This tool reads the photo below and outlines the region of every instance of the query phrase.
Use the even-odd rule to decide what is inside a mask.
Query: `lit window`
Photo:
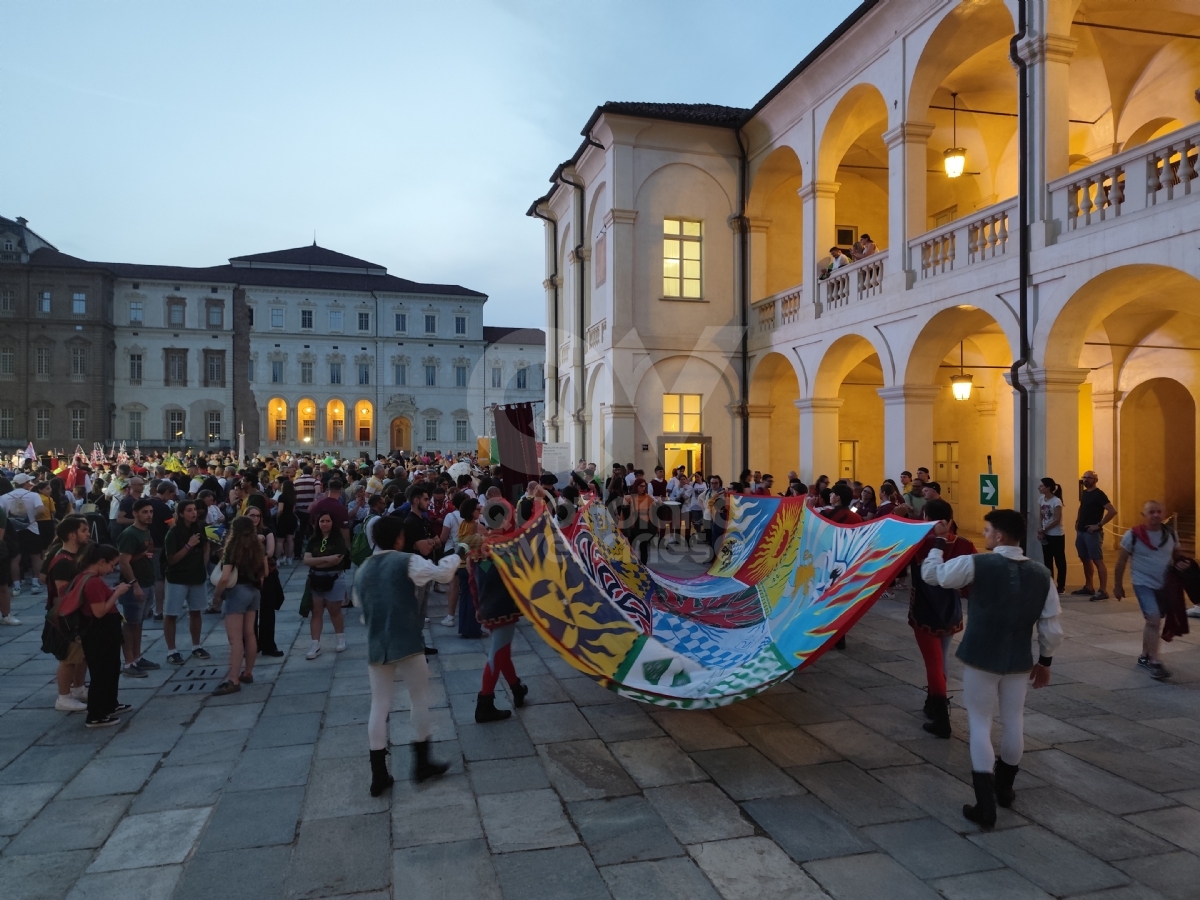
[[[13,439],[15,435],[15,427],[14,412],[11,407],[0,408],[0,439]]]
[[[455,335],[466,335],[467,331],[467,316],[455,316]]]
[[[330,363],[330,384],[342,384],[342,376],[341,363]]]
[[[134,384],[140,384],[143,377],[143,356],[140,354],[130,354],[130,382]]]
[[[71,411],[71,440],[84,440],[86,437],[86,409],[73,408]]]
[[[426,386],[436,386],[436,366],[432,365],[425,365],[425,382]]]
[[[394,367],[394,383],[398,386],[407,386],[407,366],[404,364],[396,364]]]
[[[306,442],[310,442],[315,439],[316,426],[316,422],[314,418],[306,418],[301,421],[301,437]]]
[[[433,314],[427,314],[424,316],[425,328],[425,334],[435,334],[437,330],[437,317]]]
[[[281,308],[271,308],[271,328],[284,328],[284,310]]]
[[[371,368],[369,364],[363,363],[358,365],[358,385],[370,385],[370,380]]]
[[[468,420],[463,419],[455,420],[455,440],[459,443],[464,443],[469,440],[468,429]]]
[[[491,387],[499,389],[502,385],[502,370],[498,367],[493,367],[491,371]]]
[[[395,331],[398,333],[403,333],[407,332],[407,313],[395,313]]]
[[[300,364],[301,384],[313,384],[313,363],[309,362],[303,362]]]
[[[370,331],[370,312],[359,312],[357,316],[358,322],[358,331],[363,332]]]
[[[168,325],[171,327],[183,327],[185,323],[185,306],[181,303],[170,303],[168,306]]]
[[[273,360],[271,363],[271,383],[282,383],[284,379],[284,363],[280,360]]]
[[[87,375],[87,352],[86,348],[80,347],[72,347],[72,375],[78,377],[82,377]]]
[[[461,388],[467,387],[468,371],[466,366],[459,365],[455,367],[455,386]]]
[[[527,368],[522,368],[517,370],[516,377],[516,389],[523,390],[527,389]]]
[[[313,329],[313,310],[309,309],[301,309],[301,329]]]
[[[45,407],[36,409],[35,418],[35,438],[43,440],[49,439],[50,435],[50,410]]]
[[[11,375],[15,374],[15,356],[14,351],[10,348],[6,347],[0,350],[0,375]]]
[[[278,443],[282,443],[287,441],[287,423],[286,418],[277,418],[274,422],[274,440]]]
[[[143,437],[143,414],[139,411],[132,411],[128,413],[128,437],[132,440],[141,440]]]
[[[335,332],[341,332],[343,327],[343,312],[340,310],[330,310],[329,315],[329,323],[330,331]]]
[[[677,219],[664,219],[663,270],[664,280],[663,297],[697,299],[701,297],[701,223]]]
[[[438,439],[438,419],[425,419],[425,439],[429,442],[436,442]]]
[[[167,437],[168,441],[179,441],[183,439],[185,430],[185,412],[182,410],[169,410],[167,413]]]
[[[663,394],[663,433],[675,433],[698,434],[701,430],[701,394]]]
[[[130,301],[129,306],[129,324],[135,326],[141,326],[144,321],[144,304],[140,301]]]
[[[210,444],[217,443],[221,440],[222,426],[222,413],[218,410],[210,410],[207,414],[207,439]]]

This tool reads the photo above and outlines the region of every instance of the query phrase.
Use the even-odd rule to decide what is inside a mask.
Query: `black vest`
[[[966,630],[956,654],[965,664],[984,671],[1002,675],[1031,671],[1034,662],[1031,647],[1033,629],[1044,609],[1051,582],[1051,573],[1041,564],[1028,559],[1017,561],[996,553],[974,555],[975,578],[971,586]]]

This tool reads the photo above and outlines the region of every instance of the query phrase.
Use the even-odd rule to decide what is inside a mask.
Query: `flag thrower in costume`
[[[804,499],[736,496],[731,499],[729,525],[715,559],[706,574],[684,579],[666,577],[644,568],[601,504],[585,504],[565,528],[560,528],[550,510],[542,508],[519,529],[489,540],[490,555],[515,601],[540,634],[568,663],[617,693],[651,704],[696,709],[722,706],[756,695],[821,656],[868,610],[891,579],[903,568],[932,525],[889,517],[850,527],[830,523],[805,507]]]

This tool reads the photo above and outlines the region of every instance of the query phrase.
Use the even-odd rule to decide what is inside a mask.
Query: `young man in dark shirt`
[[[189,627],[193,648],[191,656],[205,661],[211,656],[201,643],[202,613],[207,603],[207,585],[206,562],[208,547],[204,532],[204,521],[200,519],[196,501],[184,500],[177,504],[175,512],[175,523],[165,535],[163,554],[165,561],[164,637],[167,648],[167,663],[183,666],[184,658],[176,648],[176,633],[177,619],[186,611],[189,618]]]
[[[1083,488],[1080,498],[1080,505],[1075,524],[1076,535],[1075,546],[1084,568],[1086,586],[1072,592],[1073,596],[1089,596],[1092,601],[1107,600],[1107,570],[1103,555],[1103,527],[1116,516],[1117,511],[1105,493],[1097,487],[1098,475],[1090,470],[1083,473],[1081,480]],[[1093,567],[1098,575],[1098,590],[1093,591]]]
[[[830,498],[831,509],[825,518],[838,524],[849,525],[862,523],[862,518],[855,512],[849,508],[852,499],[852,489],[842,481],[830,487]]]
[[[409,488],[408,499],[411,508],[403,523],[404,545],[409,551],[433,562],[441,545],[440,535],[433,535],[427,518],[430,501],[429,485],[425,484],[414,484]],[[416,588],[420,619],[423,623],[428,613],[429,583]],[[438,652],[436,648],[425,646],[425,655],[434,655]]]
[[[133,503],[133,523],[122,532],[117,548],[120,554],[120,577],[123,582],[133,582],[132,588],[121,597],[123,621],[125,664],[121,673],[127,677],[144,678],[149,670],[160,668],[160,664],[144,659],[141,654],[141,642],[144,617],[154,610],[155,590],[155,574],[154,559],[156,552],[150,530],[154,513],[153,502],[145,497]]]
[[[71,515],[64,518],[56,528],[56,536],[61,545],[60,549],[51,556],[45,569],[48,608],[52,607],[78,573],[76,558],[91,539],[90,525],[84,517]],[[55,709],[69,712],[86,710],[87,690],[84,686],[86,667],[81,643],[77,640],[72,646],[66,658],[60,661],[56,673],[58,692]]]

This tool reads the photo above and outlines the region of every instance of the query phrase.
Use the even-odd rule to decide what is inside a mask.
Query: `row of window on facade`
[[[164,414],[164,439],[169,442],[182,442],[186,437],[187,413],[182,409],[167,409]],[[219,410],[209,410],[204,413],[205,429],[205,437],[210,444],[221,442],[222,436],[223,413]],[[145,439],[145,426],[144,411],[135,410],[127,412],[127,440],[140,441]]]
[[[55,312],[54,305],[54,293],[49,290],[39,290],[34,293],[34,311],[37,315],[48,316]],[[0,288],[0,313],[8,315],[15,315],[17,302],[17,292],[15,288],[4,286]],[[87,292],[71,291],[70,314],[74,317],[85,317],[87,313]],[[63,309],[56,312],[63,313]]]
[[[289,440],[288,403],[281,398],[273,398],[266,404],[270,427],[268,432],[275,443],[286,444]],[[315,402],[305,399],[297,404],[298,439],[307,445],[318,440],[317,409]],[[327,432],[328,441],[339,444],[346,440],[346,409],[341,400],[333,399],[326,404]],[[361,443],[369,443],[372,439],[373,421],[373,410],[369,401],[361,401],[350,409],[356,427],[357,440]],[[469,419],[456,417],[453,422],[454,442],[461,444],[471,440]],[[440,418],[428,417],[423,420],[425,440],[432,443],[441,441]]]
[[[33,356],[33,372],[34,376],[47,377],[53,375],[53,367],[54,359],[53,348],[46,346],[34,347]],[[71,369],[70,373],[73,378],[83,378],[89,374],[89,354],[87,346],[72,346],[70,350]],[[11,347],[0,347],[0,376],[16,376],[16,350]]]
[[[219,299],[208,299],[205,303],[204,321],[200,325],[207,330],[224,329],[224,301]],[[165,327],[176,328],[184,328],[186,321],[186,301],[182,298],[167,298],[166,303]],[[129,326],[145,326],[145,301],[132,299],[129,303]]]
[[[188,349],[169,348],[164,350],[164,384],[168,386],[188,386]],[[204,387],[225,387],[225,350],[203,350],[201,357],[201,381]],[[144,381],[145,365],[144,353],[132,351],[129,355],[129,379],[131,384],[140,384]]]
[[[328,331],[332,333],[343,333],[345,329],[345,310],[331,309],[328,312]],[[423,330],[410,332],[432,337],[438,334],[438,314],[426,313],[423,317]],[[269,307],[270,327],[274,329],[284,329],[286,322],[286,309],[282,307]],[[372,333],[372,313],[368,311],[359,311],[354,314],[357,322],[357,331],[361,333]],[[409,313],[394,313],[394,334],[409,334]],[[303,308],[299,310],[301,330],[314,330],[315,310]],[[465,337],[467,333],[467,315],[454,315],[454,332],[455,337]],[[250,326],[255,327],[255,309],[249,307]]]
[[[33,440],[49,440],[51,436],[53,409],[42,406],[33,408]],[[18,434],[15,409],[11,407],[0,407],[0,440],[25,440],[28,434]],[[68,410],[70,423],[70,439],[82,441],[88,438],[88,409],[75,407]]]
[[[396,363],[393,367],[393,385],[398,386],[417,386],[410,378],[408,363]],[[270,384],[286,384],[285,360],[270,360]],[[357,385],[371,385],[373,367],[372,363],[356,363]],[[437,364],[423,364],[423,386],[428,387],[439,387]],[[465,388],[469,386],[469,367],[464,365],[454,365],[454,388]],[[343,375],[343,362],[329,362],[328,366],[329,384],[338,385],[345,383]],[[314,384],[314,362],[308,361],[300,361],[300,384]],[[516,373],[516,390],[530,389],[529,368],[519,368]],[[494,366],[491,370],[491,387],[497,389],[502,388],[502,369]],[[249,380],[253,383],[256,379],[256,366],[253,358],[249,363]],[[534,387],[541,390],[544,383]]]

